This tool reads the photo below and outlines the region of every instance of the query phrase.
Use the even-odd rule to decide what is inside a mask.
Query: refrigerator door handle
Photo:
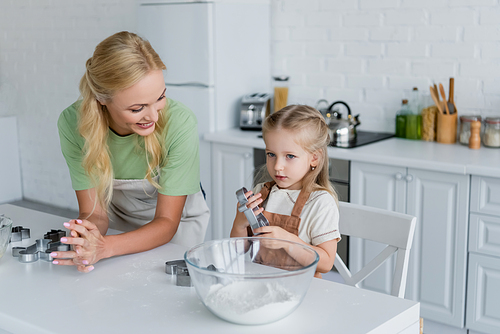
[[[165,83],[168,88],[168,86],[179,87],[196,87],[205,88],[209,88],[212,86],[207,84],[199,82],[187,82],[185,83]]]

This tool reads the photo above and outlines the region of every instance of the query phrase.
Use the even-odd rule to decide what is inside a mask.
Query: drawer
[[[482,333],[500,333],[500,258],[496,258],[484,255],[469,253],[469,267],[467,296],[466,327],[471,330],[478,331]]]
[[[496,178],[484,177],[473,176],[472,179],[470,212],[482,213],[500,216],[500,178]]]
[[[500,217],[496,217],[484,215],[480,215],[471,213],[470,216],[469,241],[469,251],[489,255],[500,257]]]

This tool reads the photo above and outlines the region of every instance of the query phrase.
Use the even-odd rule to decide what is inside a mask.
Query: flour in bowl
[[[228,321],[240,324],[255,325],[269,323],[280,319],[291,313],[300,304],[300,298],[278,283],[273,283],[258,281],[238,281],[225,286],[218,284],[212,286],[205,300],[205,305],[214,313],[221,318]]]

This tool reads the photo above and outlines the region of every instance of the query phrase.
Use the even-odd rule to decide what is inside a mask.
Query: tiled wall
[[[402,98],[408,97],[411,89],[416,86],[423,93],[428,94],[430,83],[443,83],[447,93],[449,77],[455,77],[455,99],[459,114],[475,113],[485,116],[495,114],[500,115],[500,5],[498,0],[274,0],[272,14],[273,36],[273,74],[287,74],[291,76],[290,101],[314,105],[319,99],[324,98],[331,102],[344,99],[349,104],[365,126],[378,130],[394,131],[394,117]]]
[[[354,114],[360,113],[364,128],[392,131],[394,116],[402,100],[414,86],[425,92],[433,81],[446,83],[450,75],[456,78],[456,100],[459,113],[500,114],[500,0],[272,0],[272,73],[291,75],[290,102],[314,105],[318,99],[343,100],[351,104]],[[28,199],[76,209],[76,199],[71,187],[67,168],[60,152],[56,124],[58,114],[78,97],[78,81],[83,73],[84,63],[97,43],[110,34],[122,30],[136,30],[135,0],[0,0],[0,116],[17,115],[24,197]]]
[[[90,57],[96,44],[106,37],[117,31],[135,29],[135,0],[108,0],[104,1],[92,0],[0,0],[0,116],[17,115],[22,174],[23,196],[28,199],[67,208],[77,209],[75,193],[71,188],[68,170],[60,149],[56,123],[60,112],[79,97],[78,84],[83,73],[85,61]]]

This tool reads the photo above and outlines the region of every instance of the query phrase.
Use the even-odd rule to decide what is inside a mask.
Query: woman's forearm
[[[89,221],[95,224],[97,227],[102,236],[106,235],[109,225],[109,220],[106,214],[99,213],[95,211],[91,214],[84,212],[80,212],[78,218],[79,219],[84,219]]]
[[[115,235],[110,235],[104,236],[105,242],[103,253],[103,258],[146,251],[168,243],[172,239],[176,232],[179,224],[167,218],[160,217],[154,219],[149,223],[133,231]]]

